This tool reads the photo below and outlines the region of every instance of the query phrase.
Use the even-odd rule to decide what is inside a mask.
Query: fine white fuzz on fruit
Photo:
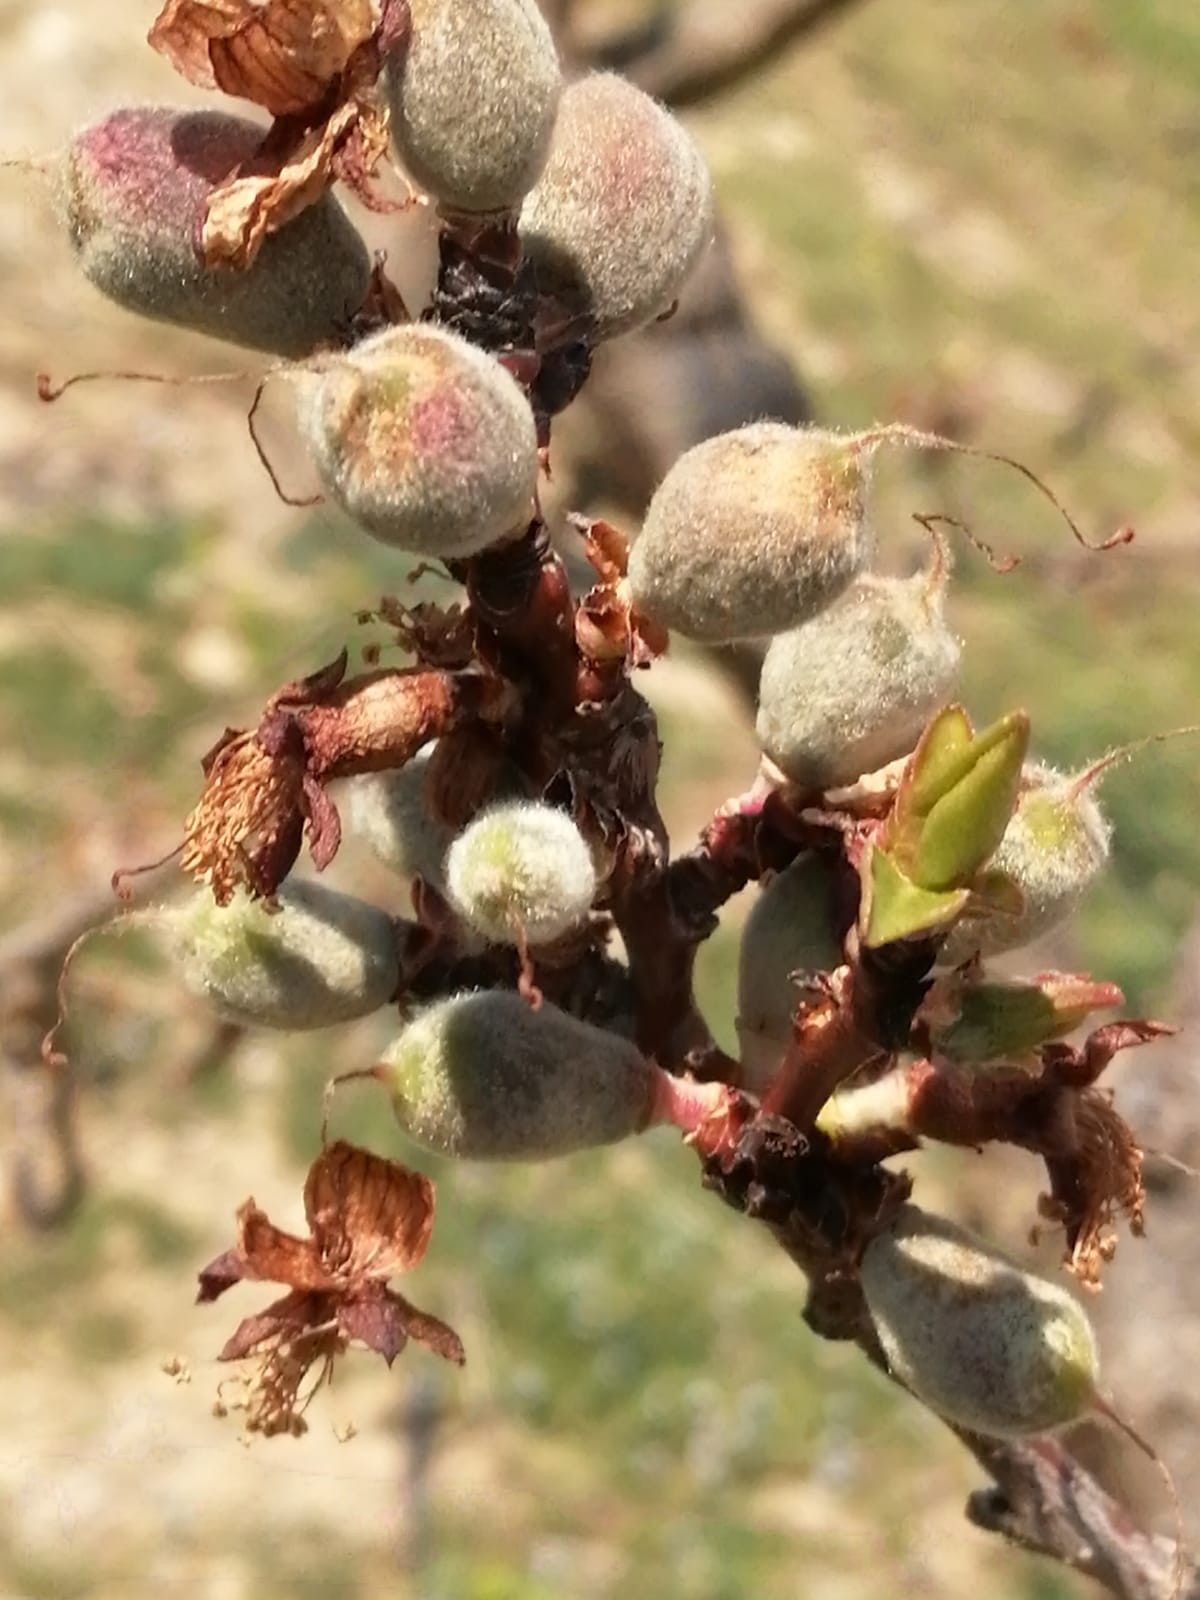
[[[430,1006],[410,1022],[384,1056],[375,1074],[389,1091],[399,1125],[417,1142],[448,1156],[482,1160],[537,1160],[614,1142],[641,1131],[652,1120],[656,1072],[629,1041],[577,1020],[549,1003],[535,1010],[510,990],[457,995]]]
[[[260,148],[263,127],[226,114],[157,107],[119,109],[75,135],[65,155],[59,185],[60,209],[84,275],[101,293],[130,311],[235,343],[292,358],[306,357],[323,344],[341,342],[367,297],[371,267],[368,250],[337,201],[328,193],[269,237],[248,269],[205,265],[197,244],[208,201],[217,185]]]
[[[933,569],[904,580],[863,574],[835,604],[799,628],[774,638],[766,654],[760,682],[757,734],[765,752],[791,780],[810,789],[826,789],[845,784],[909,752],[934,714],[955,698],[962,647],[944,621],[945,568],[939,556]]]
[[[453,906],[469,926],[491,942],[546,944],[580,926],[587,919],[597,887],[592,853],[574,821],[562,811],[539,802],[519,801],[497,804],[474,819],[452,845],[446,860],[447,894]]]
[[[403,164],[413,179],[447,209],[476,214],[516,208],[536,182],[548,156],[561,87],[561,74],[552,34],[533,0],[408,0],[412,35],[389,65],[386,76],[392,135]]]
[[[666,109],[622,77],[596,73],[571,84],[562,95],[546,168],[521,211],[520,230],[523,244],[537,271],[539,287],[589,317],[594,340],[608,339],[654,320],[672,306],[713,235],[714,203],[711,180],[704,158],[686,131]]]
[[[525,531],[532,515],[538,470],[536,429],[530,404],[520,386],[493,357],[447,330],[429,325],[405,325],[384,330],[329,366],[317,377],[306,412],[306,431],[319,472],[330,493],[352,518],[381,541],[433,559],[462,559]]]
[[[686,453],[668,473],[653,498],[629,562],[630,591],[638,608],[660,623],[696,640],[718,642],[771,635],[807,622],[835,600],[862,569],[872,548],[866,515],[868,459],[851,441],[823,430],[760,422],[707,440]]]
[[[775,1077],[792,1034],[792,1018],[805,982],[840,965],[844,957],[834,931],[833,885],[828,865],[816,854],[805,854],[771,880],[758,896],[745,925],[739,951],[738,1007],[737,1026],[741,1049],[742,1086],[760,1095]]]
[[[454,830],[431,814],[427,796],[427,777],[436,744],[427,745],[402,768],[346,779],[337,800],[346,834],[362,839],[380,861],[403,878],[419,877],[439,891],[445,890],[445,857],[455,837]]]
[[[1060,773],[1047,766],[1032,763],[1023,773],[1023,787],[1011,821],[989,866],[1010,876],[1021,891],[1025,905],[1019,915],[966,919],[955,927],[942,952],[942,960],[956,964],[977,952],[986,956],[1017,949],[1062,923],[1075,909],[1086,890],[1097,880],[1109,858],[1111,830],[1084,776]]]
[[[1084,1416],[1096,1400],[1100,1365],[1094,1334],[1083,1308],[1065,1289],[1025,1272],[990,1246],[955,1225],[910,1205],[866,1247],[860,1276],[868,1307],[892,1373],[922,1401],[950,1421],[983,1434],[1002,1437],[1035,1434],[1064,1426]]]
[[[394,920],[376,906],[309,881],[293,879],[278,890],[279,910],[269,911],[262,901],[239,894],[226,906],[217,906],[208,890],[199,891],[187,905],[164,913],[184,985],[230,1020],[244,1025],[298,1031],[327,1027],[365,1016],[389,1003],[399,982],[399,952]]]

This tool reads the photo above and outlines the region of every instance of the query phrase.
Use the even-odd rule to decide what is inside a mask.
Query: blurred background
[[[213,1417],[219,1345],[254,1296],[193,1309],[193,1271],[231,1241],[234,1210],[247,1194],[292,1226],[330,1072],[370,1061],[388,1021],[286,1042],[218,1029],[174,988],[144,935],[104,936],[84,951],[69,980],[76,1112],[35,1066],[65,945],[108,910],[108,874],[171,848],[199,786],[198,760],[226,724],[241,725],[276,686],[374,635],[353,613],[404,582],[396,559],[326,512],[289,510],[274,497],[245,432],[252,380],[199,388],[97,383],[40,406],[33,375],[115,367],[194,375],[254,368],[241,353],[132,319],[76,278],[41,178],[0,171],[0,999],[3,1003],[0,1250],[0,1594],[28,1600],[140,1596],[337,1600],[393,1593],[433,1600],[773,1600],[913,1596],[1064,1600],[1084,1587],[971,1531],[960,1511],[979,1474],[939,1424],[799,1321],[803,1286],[768,1241],[698,1192],[693,1158],[667,1135],[542,1169],[454,1169],[422,1158],[439,1182],[439,1224],[411,1293],[459,1328],[470,1358],[461,1376],[410,1350],[390,1374],[367,1356],[345,1360],[302,1440],[239,1444],[236,1420]],[[766,414],[852,427],[898,418],[1019,457],[1045,476],[1093,536],[1133,522],[1135,545],[1089,555],[1019,477],[986,462],[906,454],[884,464],[878,517],[883,565],[901,571],[922,554],[912,511],[957,515],[1023,565],[1001,578],[963,544],[952,608],[967,645],[967,702],[979,718],[1027,705],[1041,755],[1064,765],[1197,718],[1200,490],[1200,12],[1187,0],[679,0],[547,0],[572,63],[613,62],[679,107],[712,161],[725,221],[720,244],[672,322],[611,348],[557,438],[555,503],[604,513],[631,528],[673,456],[705,434]],[[1149,750],[1104,783],[1117,840],[1112,871],[1069,933],[1025,962],[1085,969],[1123,984],[1131,1007],[1186,1023],[1200,1015],[1200,748],[1186,740]],[[1192,1505],[1200,1488],[1200,1262],[1194,1186],[1154,1161],[1150,1238],[1123,1242],[1097,1310],[1113,1392],[1166,1455]],[[0,153],[46,155],[78,124],[121,102],[201,100],[144,43],[151,5],[0,1]],[[680,845],[753,773],[752,664],[679,648],[642,683],[662,718],[668,819]],[[921,1192],[1022,1252],[1040,1176],[1031,1158],[922,1156]],[[1129,1058],[1119,1092],[1146,1145],[1200,1161],[1200,1094],[1186,1036]],[[410,294],[428,282],[432,245],[421,217],[363,223]],[[703,1005],[723,1040],[731,1041],[738,902],[703,955]],[[314,487],[296,445],[286,384],[268,392],[264,430],[280,476],[299,495]],[[409,1155],[379,1099],[347,1095],[337,1126],[388,1154]],[[1084,1441],[1149,1519],[1163,1523],[1160,1492],[1128,1450]],[[405,909],[405,891],[347,846],[336,881]]]

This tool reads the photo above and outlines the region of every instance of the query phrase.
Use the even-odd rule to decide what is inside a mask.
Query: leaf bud
[[[657,1072],[628,1040],[575,1019],[548,1002],[535,1011],[512,990],[462,994],[437,1002],[413,1018],[386,1053],[374,1074],[389,1091],[397,1120],[411,1139],[444,1155],[479,1160],[535,1160],[618,1141],[647,1127],[654,1116]]]
[[[586,921],[596,892],[596,874],[592,854],[576,823],[564,812],[541,802],[517,801],[498,804],[479,815],[452,844],[446,860],[447,895],[453,907],[470,927],[493,943],[547,944]]]
[[[216,112],[191,112],[158,106],[120,109],[75,134],[63,161],[59,189],[60,209],[85,277],[107,297],[134,313],[289,358],[303,358],[324,344],[341,341],[368,294],[371,264],[366,246],[335,199],[327,193],[267,239],[251,267],[207,266],[197,246],[207,204],[215,188],[260,148],[266,130],[248,121]]]
[[[948,1221],[909,1205],[867,1246],[861,1266],[862,1289],[891,1373],[924,1403],[950,1421],[982,1434],[1003,1437],[1043,1433],[1081,1419],[1096,1403],[1099,1365],[1094,1333],[1082,1307],[1065,1289],[1025,1272],[986,1243]]]
[[[432,559],[462,559],[525,530],[532,514],[538,467],[536,428],[529,403],[519,385],[493,357],[445,329],[425,324],[386,328],[331,365],[318,377],[307,411],[306,430],[322,480],[344,510],[380,541]]]
[[[454,838],[454,831],[430,812],[427,796],[427,777],[436,744],[428,744],[401,768],[346,779],[338,802],[346,834],[362,839],[379,861],[403,878],[419,877],[439,891],[445,890],[445,856]]]
[[[1047,766],[1032,763],[1025,768],[1016,808],[989,865],[1008,876],[1022,892],[1023,908],[1018,914],[965,920],[954,929],[944,949],[943,960],[959,963],[977,951],[986,956],[1021,947],[1063,922],[1101,872],[1109,857],[1111,829],[1091,791],[1088,772],[1081,775],[1062,774]]]
[[[399,983],[399,952],[394,922],[381,908],[307,880],[291,880],[278,889],[276,911],[240,892],[228,905],[218,907],[207,890],[198,892],[187,905],[166,912],[180,974],[191,992],[215,1006],[224,1017],[239,1024],[296,1031],[328,1027],[363,1017],[389,1003]]]
[[[656,491],[629,560],[629,581],[635,606],[654,620],[693,639],[718,642],[768,635],[801,625],[832,603],[861,571],[872,545],[865,518],[866,458],[841,436],[818,429],[800,429],[777,423],[757,423],[704,441],[679,458]]]
[[[737,1028],[741,1047],[742,1087],[760,1095],[775,1077],[792,1035],[792,1019],[804,984],[842,964],[843,954],[835,932],[833,884],[828,866],[818,854],[804,854],[770,881],[757,897],[742,934],[739,955]]]
[[[760,681],[757,733],[764,750],[789,778],[809,789],[837,788],[910,752],[933,713],[954,697],[962,648],[944,621],[945,561],[940,553],[930,570],[904,580],[863,574],[834,605],[798,628],[775,638],[767,651]]]
[[[682,125],[662,106],[625,79],[613,74],[592,74],[568,86],[562,95],[546,168],[522,209],[519,229],[526,254],[533,261],[540,290],[558,295],[566,304],[589,316],[593,340],[606,340],[652,321],[671,308],[712,236],[715,212],[711,179],[702,154]]]
[[[549,150],[562,83],[553,36],[533,0],[409,0],[411,36],[390,62],[386,76],[392,135],[404,166],[413,179],[446,208],[472,214],[502,211],[517,207],[539,177]]]

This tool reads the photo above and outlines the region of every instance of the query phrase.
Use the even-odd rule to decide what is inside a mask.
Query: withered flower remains
[[[219,1353],[221,1361],[255,1361],[240,1404],[248,1431],[266,1434],[303,1431],[305,1406],[330,1375],[334,1360],[353,1342],[382,1355],[389,1367],[411,1338],[456,1365],[466,1360],[460,1339],[446,1323],[420,1310],[387,1285],[390,1278],[417,1265],[427,1250],[434,1219],[434,1187],[428,1177],[340,1141],[328,1147],[310,1168],[303,1193],[309,1235],[302,1238],[277,1228],[251,1198],[238,1211],[238,1243],[201,1270],[198,1301],[211,1303],[240,1281],[267,1281],[288,1286],[288,1293],[264,1310],[246,1317]],[[316,1381],[304,1392],[305,1379],[317,1367]]]

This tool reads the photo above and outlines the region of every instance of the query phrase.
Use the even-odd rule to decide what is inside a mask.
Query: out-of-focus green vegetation
[[[411,1351],[390,1375],[354,1357],[314,1408],[311,1438],[238,1450],[234,1423],[206,1415],[219,1376],[210,1356],[255,1296],[192,1312],[190,1272],[231,1240],[235,1206],[252,1191],[285,1226],[297,1222],[300,1174],[317,1147],[321,1086],[331,1071],[370,1059],[383,1023],[329,1040],[255,1041],[194,1085],[169,1069],[193,1016],[153,967],[117,946],[83,960],[72,987],[91,1198],[53,1238],[6,1239],[0,1291],[0,1349],[15,1393],[0,1457],[10,1495],[0,1586],[33,1600],[171,1593],[351,1600],[388,1590],[435,1600],[587,1600],[619,1594],[677,1600],[979,1593],[981,1600],[1064,1600],[1068,1582],[966,1531],[957,1509],[973,1475],[948,1438],[847,1353],[809,1337],[799,1318],[802,1285],[768,1242],[699,1191],[694,1160],[667,1137],[541,1169],[465,1170],[422,1160],[439,1182],[439,1225],[411,1293],[461,1328],[471,1360],[461,1379]],[[849,20],[695,119],[715,167],[750,295],[795,355],[822,417],[857,427],[902,411],[1017,455],[1046,476],[1092,532],[1132,519],[1141,541],[1107,556],[1084,554],[1026,484],[993,465],[910,458],[887,468],[880,524],[886,560],[917,551],[907,512],[945,509],[1028,559],[1010,578],[993,577],[964,546],[957,617],[968,646],[967,701],[979,718],[1025,703],[1042,755],[1079,766],[1114,743],[1193,721],[1200,692],[1195,645],[1200,231],[1200,13],[1169,0],[946,4],[939,0],[869,0]],[[195,795],[198,754],[284,679],[325,659],[353,634],[352,611],[397,582],[395,560],[317,516],[294,520],[214,613],[209,578],[229,556],[218,510],[201,523],[114,519],[65,504],[59,517],[0,536],[0,819],[11,859],[0,884],[14,920],[68,890],[95,860],[88,838],[157,845]],[[1200,883],[1194,804],[1200,750],[1185,742],[1146,751],[1103,786],[1117,836],[1112,874],[1087,904],[1076,933],[1079,961],[1147,1005],[1161,998]],[[722,800],[750,778],[725,755],[740,742],[672,700],[663,715],[673,801]],[[431,1384],[442,1413],[415,1558],[396,1415],[417,1383]],[[736,931],[729,928],[702,957],[705,1005],[720,1035],[731,1039]],[[387,1152],[407,1155],[378,1098],[356,1090],[336,1109],[337,1126]],[[153,1424],[153,1449],[113,1430],[129,1397]],[[157,1364],[179,1350],[194,1367],[192,1384],[175,1388]],[[329,1424],[350,1414],[361,1437],[338,1448]],[[263,483],[263,519],[284,520]]]

